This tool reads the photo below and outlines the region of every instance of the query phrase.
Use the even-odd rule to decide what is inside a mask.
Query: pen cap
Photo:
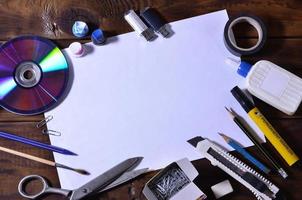
[[[238,68],[237,73],[242,76],[245,77],[246,77],[252,67],[253,66],[249,63],[245,61],[241,61],[241,62]]]
[[[237,73],[243,77],[246,77],[251,69],[253,65],[251,65],[251,64],[247,62],[242,60],[239,60],[229,57],[225,60],[226,64],[228,64],[229,65],[237,68]]]
[[[235,86],[231,91],[232,94],[240,104],[247,113],[255,107],[253,103],[244,93],[238,86]]]
[[[106,39],[104,32],[100,29],[97,29],[93,31],[91,35],[91,39],[93,43],[93,44],[97,45],[100,45],[105,43]]]
[[[129,11],[125,13],[124,17],[125,19],[134,30],[140,35],[149,28],[146,25],[133,10],[129,10]]]
[[[161,27],[165,25],[166,23],[162,17],[152,8],[147,8],[140,13],[140,14],[143,19],[156,31],[158,31]]]
[[[72,31],[73,35],[80,38],[84,37],[88,34],[89,30],[88,26],[85,22],[81,21],[75,21],[75,22],[72,27]]]

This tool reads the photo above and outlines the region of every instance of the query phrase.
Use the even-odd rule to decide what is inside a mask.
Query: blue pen
[[[69,155],[78,155],[66,149],[43,143],[30,139],[19,136],[13,134],[2,132],[0,130],[0,138],[3,138],[26,144],[43,149],[44,149],[55,152],[62,154]]]
[[[228,144],[237,151],[245,158],[255,165],[256,166],[262,171],[267,174],[270,172],[270,169],[263,164],[254,157],[244,149],[241,145],[231,138],[221,133],[219,133],[227,143]]]

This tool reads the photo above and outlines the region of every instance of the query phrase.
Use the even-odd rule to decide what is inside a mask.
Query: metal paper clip
[[[53,130],[51,130],[43,129],[42,132],[43,134],[57,136],[61,136],[61,132]]]
[[[45,125],[54,118],[52,117],[54,116],[50,115],[48,116],[44,119],[37,123],[36,126],[38,128],[40,128]]]

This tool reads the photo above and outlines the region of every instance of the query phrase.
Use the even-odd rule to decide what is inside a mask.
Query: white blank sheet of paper
[[[222,132],[235,139],[245,146],[252,144],[231,119],[224,106],[232,107],[239,114],[252,124],[244,111],[229,91],[243,81],[233,68],[225,64],[225,58],[234,56],[228,52],[224,45],[223,38],[223,30],[228,18],[227,12],[224,10],[171,23],[171,27],[175,33],[171,38],[165,39],[160,36],[154,42],[147,42],[140,38],[133,32],[117,36],[110,39],[108,44],[101,46],[94,46],[88,43],[94,49],[91,53],[81,58],[70,57],[74,72],[74,80],[70,93],[60,106],[45,114],[54,116],[53,120],[48,123],[48,128],[62,132],[62,137],[51,136],[51,144],[74,151],[79,156],[68,156],[55,153],[55,161],[70,166],[87,170],[92,174],[88,176],[83,176],[68,170],[58,169],[59,176],[62,188],[71,189],[77,188],[127,158],[142,155],[144,159],[139,168],[148,167],[152,169],[161,168],[176,160],[186,157],[192,160],[201,158],[200,154],[190,145],[186,141],[191,138],[199,135],[215,141],[227,147],[224,141],[216,132]],[[64,50],[65,54],[69,54],[68,50]]]

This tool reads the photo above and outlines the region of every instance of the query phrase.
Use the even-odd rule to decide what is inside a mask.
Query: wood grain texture
[[[75,20],[84,20],[92,27],[101,27],[109,36],[132,31],[123,18],[124,12],[130,9],[140,10],[146,7],[155,7],[164,17],[169,22],[199,15],[226,8],[231,17],[243,13],[247,13],[260,16],[268,27],[268,38],[264,50],[252,56],[243,58],[253,63],[260,59],[268,59],[297,74],[302,77],[302,2],[297,0],[173,0],[0,0],[0,41],[4,42],[13,37],[25,34],[35,34],[53,39],[61,47],[67,47],[72,41],[77,40],[70,34],[71,26]],[[2,152],[0,152],[1,165],[0,170],[0,199],[7,200],[23,199],[17,192],[17,186],[20,179],[29,174],[37,174],[42,175],[49,179],[53,186],[59,187],[56,169]],[[300,141],[302,137],[302,108],[300,108],[294,116],[288,116],[256,99],[257,105],[269,119],[274,126],[299,156],[302,157],[302,145]],[[218,169],[211,166],[207,160],[199,160],[193,162],[201,174],[195,182],[213,200],[213,196],[210,190],[210,186],[226,179],[230,179],[235,191],[224,199],[229,200],[255,199],[249,191]],[[41,130],[35,128],[35,124],[42,119],[44,115],[32,116],[19,116],[0,109],[0,131],[6,131],[47,143],[49,143],[49,138],[41,134]],[[151,172],[131,182],[102,194],[89,198],[101,200],[144,200],[142,193],[143,186],[156,172]],[[291,168],[285,167],[290,172],[290,180],[284,180],[275,174],[268,177],[282,189],[291,200],[297,200],[301,199],[302,174],[301,167]],[[46,151],[10,141],[0,139],[0,145],[46,159],[53,159],[53,155]],[[241,27],[236,33],[242,43],[247,43],[255,42],[255,33]],[[262,161],[267,162],[254,147],[248,149]],[[54,200],[64,198],[52,195],[44,199]],[[86,39],[77,41],[87,42],[90,38]],[[267,147],[273,149],[270,144],[266,144]],[[274,155],[280,159],[279,155]],[[285,162],[281,162],[286,166]]]
[[[0,174],[1,179],[0,184],[0,199],[6,200],[21,199],[21,198],[17,191],[17,186],[19,182],[24,176],[32,174],[37,174],[42,175],[48,178],[54,186],[59,186],[56,169],[47,165],[36,162],[31,161],[27,159],[12,155],[4,152],[0,152],[1,163]],[[49,138],[41,133],[41,130],[35,127],[36,122],[22,122],[12,123],[2,122],[0,125],[0,130],[8,132],[13,133],[45,143],[49,143]],[[0,139],[0,146],[13,149],[29,154],[49,160],[53,160],[53,156],[50,152],[43,150],[34,148],[30,146],[23,144],[7,140]]]
[[[68,39],[73,38],[70,34],[71,26],[75,20],[83,20],[93,26],[100,26],[111,35],[126,32],[131,30],[123,19],[123,14],[130,9],[140,10],[146,7],[154,7],[169,21],[173,21],[227,8],[230,15],[236,15],[242,12],[251,13],[260,17],[264,20],[269,27],[269,35],[272,37],[298,37],[302,36],[302,6],[299,0],[243,0],[191,0],[189,1],[179,0],[91,0],[10,0],[0,2],[0,18],[2,23],[0,25],[0,39],[6,40],[17,35],[26,34],[36,34],[55,39]],[[16,22],[21,25],[16,27]]]

